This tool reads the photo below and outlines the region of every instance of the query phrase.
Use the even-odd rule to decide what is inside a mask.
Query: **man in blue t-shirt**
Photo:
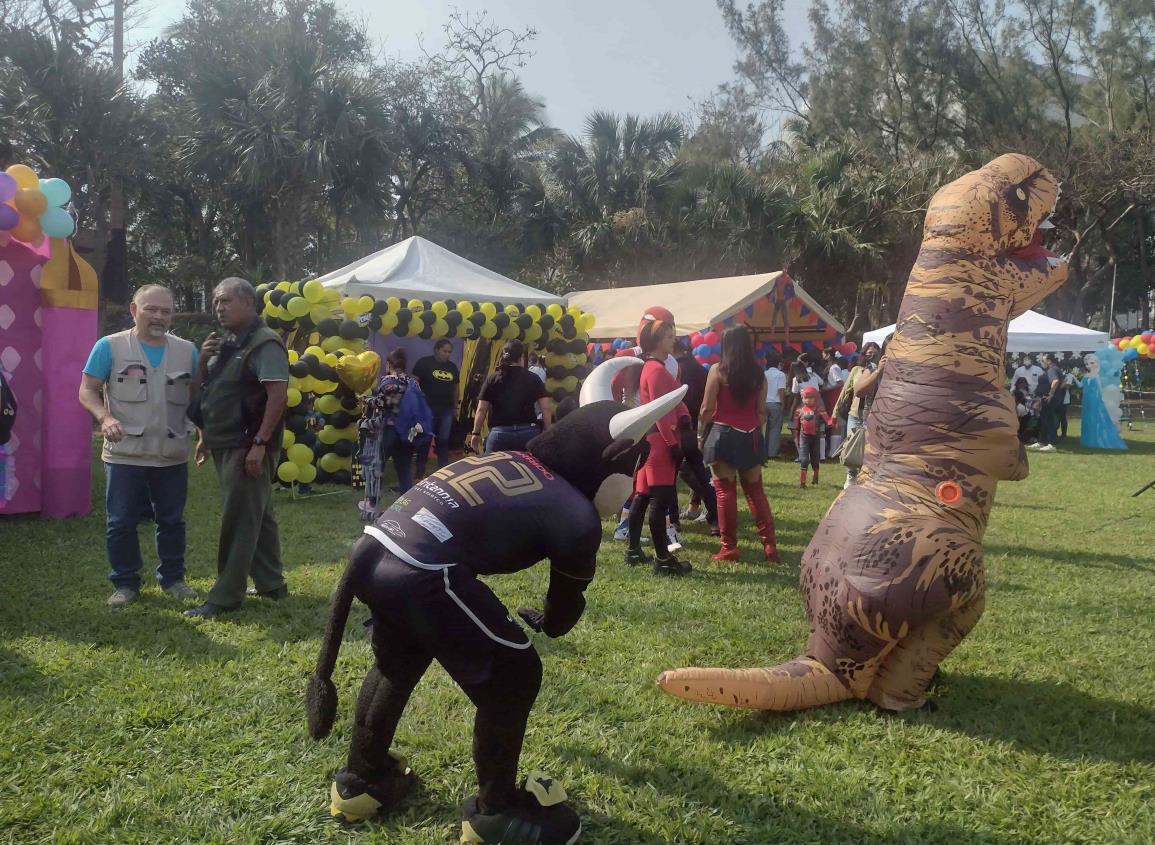
[[[195,345],[168,333],[173,313],[173,297],[164,286],[148,285],[137,291],[130,306],[134,328],[98,339],[83,370],[78,399],[100,425],[103,441],[102,455],[106,476],[106,546],[115,590],[106,603],[112,607],[122,607],[137,599],[141,586],[142,559],[136,527],[149,510],[156,523],[157,575],[163,592],[180,600],[197,599],[197,593],[185,583],[185,526],[183,513],[187,496],[189,446],[192,427],[186,417],[192,381],[199,357]]]

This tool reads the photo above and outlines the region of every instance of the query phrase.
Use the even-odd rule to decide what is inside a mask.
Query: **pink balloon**
[[[0,203],[0,231],[8,231],[15,227],[19,222],[20,217],[18,212],[12,207],[6,204]]]
[[[6,172],[0,172],[0,202],[6,202],[14,198],[19,188],[15,179]]]
[[[717,331],[711,331],[703,335],[701,339],[704,344],[712,346],[720,342]]]
[[[851,353],[856,352],[858,348],[856,343],[852,341],[848,341],[842,346],[847,350],[847,354]]]

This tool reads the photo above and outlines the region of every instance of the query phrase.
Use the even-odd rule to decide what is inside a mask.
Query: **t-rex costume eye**
[[[740,670],[683,668],[662,673],[657,682],[667,693],[691,700],[770,710],[800,709],[858,697],[896,711],[920,706],[934,670],[978,621],[986,601],[982,541],[998,481],[1023,479],[1028,472],[1012,401],[1001,381],[1008,323],[1061,285],[1067,274],[1065,262],[1043,248],[1039,231],[1054,208],[1059,186],[1051,174],[1027,156],[1006,155],[940,189],[928,208],[921,251],[910,276],[882,378],[868,419],[866,456],[858,484],[843,492],[824,518],[802,559],[801,587],[812,631],[805,655],[775,667]]]

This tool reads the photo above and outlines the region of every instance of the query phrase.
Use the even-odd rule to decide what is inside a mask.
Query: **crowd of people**
[[[107,603],[118,608],[138,598],[142,582],[137,525],[148,518],[156,525],[157,579],[163,592],[180,601],[200,599],[185,580],[185,506],[191,432],[200,429],[196,464],[212,458],[220,484],[222,511],[216,582],[204,602],[186,613],[207,618],[239,607],[247,593],[276,600],[286,595],[272,495],[288,378],[286,345],[259,318],[255,291],[246,281],[226,278],[214,292],[214,309],[222,331],[211,335],[200,348],[169,333],[174,303],[168,290],[153,284],[139,289],[130,307],[133,328],[98,340],[84,369],[79,399],[101,426],[106,481],[107,551],[114,590]],[[685,575],[694,567],[678,557],[684,522],[705,522],[720,544],[714,561],[739,559],[737,502],[740,485],[766,560],[778,561],[773,515],[762,484],[762,466],[779,457],[799,463],[799,489],[818,485],[822,466],[868,428],[872,399],[886,368],[885,347],[868,341],[851,363],[834,349],[755,358],[752,331],[739,325],[723,333],[721,363],[708,369],[696,361],[667,308],[654,307],[642,317],[634,347],[618,351],[643,360],[614,379],[614,396],[629,407],[647,403],[685,385],[686,397],[648,436],[649,454],[635,474],[633,495],[624,503],[615,539],[625,541],[627,565],[652,564],[655,573]],[[432,455],[439,470],[450,462],[450,443],[460,410],[462,380],[450,340],[442,339],[410,368],[404,347],[387,354],[384,372],[364,399],[356,454],[365,486],[359,509],[366,523],[381,513],[383,472],[391,463],[398,493],[424,478]],[[547,396],[543,368],[520,340],[505,342],[496,369],[481,385],[465,449],[476,454],[524,450],[531,439],[552,426],[557,410]],[[1080,379],[1052,353],[1037,362],[1022,358],[1009,375],[1023,441],[1031,449],[1051,452],[1068,431],[1067,409]],[[856,482],[858,465],[844,455],[846,487]],[[686,508],[679,507],[678,478],[690,492]],[[642,548],[645,527],[653,553]]]

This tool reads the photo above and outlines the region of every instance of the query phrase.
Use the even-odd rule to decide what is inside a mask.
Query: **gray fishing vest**
[[[187,462],[189,454],[189,438],[193,428],[186,416],[193,376],[194,344],[169,334],[165,334],[165,353],[159,368],[153,368],[132,329],[109,336],[112,369],[104,391],[106,406],[111,415],[122,424],[126,436],[118,443],[104,442],[102,457],[107,463],[152,466],[168,466]]]

